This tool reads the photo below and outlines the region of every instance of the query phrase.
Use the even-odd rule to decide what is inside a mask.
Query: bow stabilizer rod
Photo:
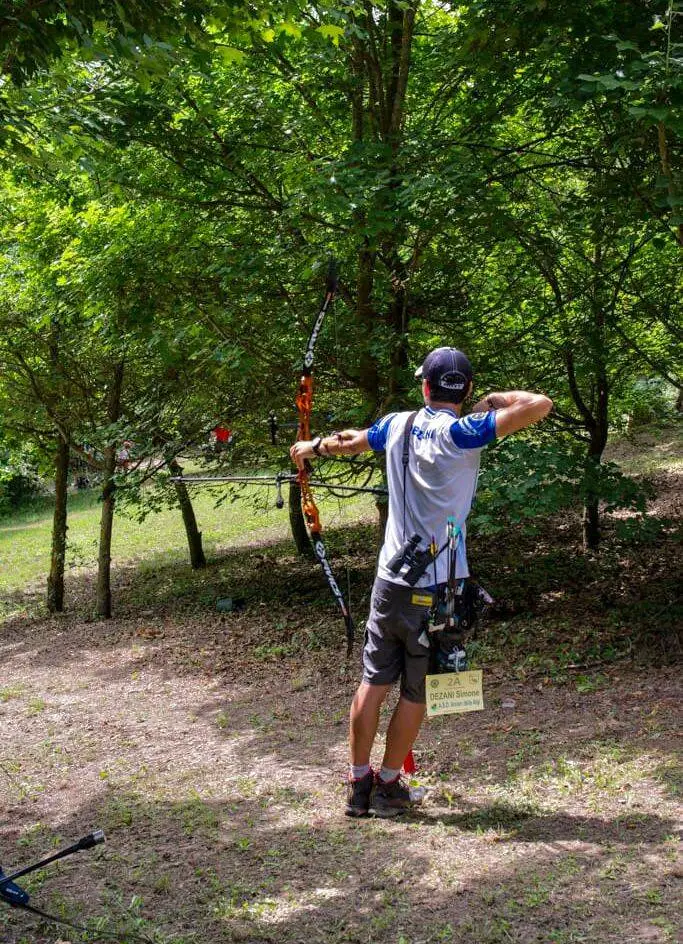
[[[180,476],[170,477],[171,482],[181,482],[187,485],[215,484],[214,485],[235,483],[240,484],[251,484],[271,486],[286,483],[295,483],[299,480],[297,475],[287,473],[270,476],[234,476],[230,475],[224,476]],[[319,480],[311,479],[309,484],[318,488],[328,489],[333,492],[355,493],[360,492],[381,496],[385,496],[389,493],[385,486],[372,486],[366,485],[358,486]]]

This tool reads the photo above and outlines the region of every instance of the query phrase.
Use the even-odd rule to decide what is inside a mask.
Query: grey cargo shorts
[[[400,694],[410,702],[425,703],[425,678],[428,669],[430,651],[426,628],[432,596],[429,590],[409,587],[393,583],[377,577],[373,587],[370,612],[366,627],[363,655],[363,682],[374,685],[392,684],[401,679]]]

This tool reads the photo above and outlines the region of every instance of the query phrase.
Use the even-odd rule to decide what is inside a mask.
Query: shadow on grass
[[[609,846],[639,846],[643,843],[657,844],[676,834],[677,820],[639,813],[624,813],[613,818],[553,812],[541,813],[531,811],[523,806],[498,802],[483,806],[468,803],[461,798],[459,803],[467,808],[461,812],[439,812],[435,815],[412,815],[425,825],[454,827],[458,830],[480,833],[492,830],[499,831],[496,842],[532,843],[575,842]]]
[[[229,804],[198,797],[174,803],[150,802],[135,793],[107,790],[59,825],[60,837],[75,838],[96,825],[105,829],[109,840],[101,850],[75,858],[29,883],[35,904],[76,920],[99,920],[99,929],[112,932],[125,944],[131,931],[141,931],[166,944],[185,942],[313,942],[394,944],[398,941],[458,941],[467,944],[508,941],[616,941],[624,927],[630,928],[629,941],[640,941],[640,927],[654,933],[662,916],[676,914],[674,877],[651,872],[655,845],[674,829],[668,819],[650,816],[610,826],[598,817],[530,816],[522,820],[497,806],[431,820],[415,818],[402,822],[310,818],[311,793],[265,785],[257,796],[237,792]],[[55,940],[43,925],[45,937],[38,936],[35,918],[7,910],[0,914],[6,944]],[[21,849],[4,844],[1,861],[8,867],[52,851],[58,839],[46,829],[28,836]],[[476,835],[482,825],[517,825],[511,839],[495,844]]]
[[[582,692],[568,686],[526,686],[512,713],[500,705],[514,683],[505,671],[487,688],[487,713],[427,726],[420,738],[420,769],[439,778],[448,765],[463,795],[399,822],[354,821],[344,818],[341,781],[348,705],[359,663],[343,679],[343,627],[315,565],[294,559],[288,544],[230,551],[199,575],[174,564],[148,574],[136,567],[117,573],[118,615],[110,622],[83,619],[91,587],[84,582],[74,589],[81,611],[54,620],[14,621],[2,628],[4,655],[30,681],[33,669],[55,669],[55,702],[30,715],[29,691],[7,702],[6,734],[15,729],[22,775],[40,777],[41,792],[13,799],[0,830],[0,863],[7,867],[54,850],[55,830],[66,840],[102,825],[110,838],[104,850],[68,862],[34,884],[34,902],[80,920],[103,914],[103,925],[124,944],[131,929],[156,934],[164,944],[232,942],[287,944],[411,944],[456,941],[466,944],[554,944],[674,941],[676,906],[671,814],[619,808],[621,780],[594,814],[586,811],[594,798],[574,794],[552,798],[556,808],[544,813],[524,800],[487,800],[482,789],[514,791],[511,767],[537,775],[564,754],[581,758],[599,738],[656,752],[675,725],[673,669],[653,677],[626,671],[625,678]],[[370,587],[373,559],[363,529],[352,529],[334,552],[334,562],[348,563],[358,584]],[[55,942],[56,935],[19,913],[0,911],[0,937],[9,944]],[[215,596],[245,596],[248,606],[239,614],[216,614]],[[577,619],[592,620],[601,608],[593,602],[565,624],[566,637],[577,636]],[[527,644],[548,645],[529,619]],[[560,600],[547,604],[558,620],[572,614]],[[664,763],[657,774],[664,785],[671,767]],[[167,679],[174,681],[165,700],[159,700]],[[617,769],[627,754],[613,749]],[[20,736],[30,725],[31,749]],[[79,684],[59,690],[62,678]]]

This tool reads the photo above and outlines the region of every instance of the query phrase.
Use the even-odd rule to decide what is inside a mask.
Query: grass
[[[619,745],[594,741],[583,755],[571,756],[559,753],[540,762],[533,760],[533,753],[523,760],[517,755],[514,763],[508,766],[509,775],[505,783],[497,787],[496,794],[510,800],[524,800],[534,803],[555,803],[557,797],[580,796],[594,808],[604,798],[615,799],[627,796],[641,784],[662,793],[666,791],[665,780],[667,769],[659,757],[638,751],[629,752]]]
[[[627,435],[611,436],[605,451],[604,456],[605,460],[615,462],[629,475],[646,476],[668,471],[675,472],[683,470],[683,426],[679,423],[659,428],[640,428]]]
[[[275,487],[242,486],[222,487],[195,488],[191,492],[206,554],[210,556],[226,547],[263,540],[286,538],[289,533],[287,510],[274,508]],[[48,572],[52,522],[52,498],[43,496],[24,509],[0,520],[0,617],[12,609],[2,605],[2,594],[15,594],[30,587],[43,586]],[[155,568],[165,563],[187,560],[186,539],[181,517],[177,506],[150,512],[142,523],[133,517],[133,510],[117,509],[112,544],[112,561],[115,565],[143,559],[148,567]],[[657,430],[638,430],[628,436],[615,437],[606,448],[605,458],[616,462],[629,474],[639,475],[678,470],[683,463],[683,441],[680,426],[672,426]],[[66,564],[68,571],[96,565],[99,534],[100,506],[98,489],[71,492],[68,501],[68,542]],[[356,520],[362,515],[374,513],[373,499],[368,495],[342,501],[328,497],[321,491],[317,497],[326,527]]]
[[[191,494],[207,557],[215,554],[219,549],[258,540],[284,538],[289,532],[287,508],[279,510],[274,507],[275,487],[247,486],[241,490],[239,500],[227,501],[228,491],[224,488],[196,488]],[[3,595],[19,592],[29,587],[44,584],[49,567],[52,522],[50,505],[41,500],[37,505],[0,521],[0,604]],[[148,567],[187,560],[187,542],[180,512],[174,507],[150,513],[141,524],[124,510],[116,514],[112,543],[112,566],[143,559]],[[97,490],[69,494],[66,571],[96,565],[101,510]],[[352,521],[372,509],[372,500],[367,496],[343,502],[321,496],[317,497],[323,522],[328,526]]]

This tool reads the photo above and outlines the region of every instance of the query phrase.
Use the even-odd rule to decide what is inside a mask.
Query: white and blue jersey
[[[402,457],[405,425],[410,413],[391,413],[378,420],[368,432],[369,445],[375,452],[386,452],[386,459],[389,495],[389,510],[384,542],[379,558],[377,575],[390,582],[407,585],[402,578],[388,569],[387,563],[413,534],[419,534],[423,539],[418,549],[425,550],[434,538],[439,548],[446,542],[447,517],[452,516],[461,530],[457,553],[457,577],[469,576],[466,553],[466,520],[475,497],[481,450],[496,438],[495,411],[473,414],[460,418],[452,410],[424,407],[414,418],[410,440],[409,464],[405,479],[405,495]],[[436,577],[433,563],[416,585],[423,587],[447,581],[448,555],[445,550],[436,560]]]

